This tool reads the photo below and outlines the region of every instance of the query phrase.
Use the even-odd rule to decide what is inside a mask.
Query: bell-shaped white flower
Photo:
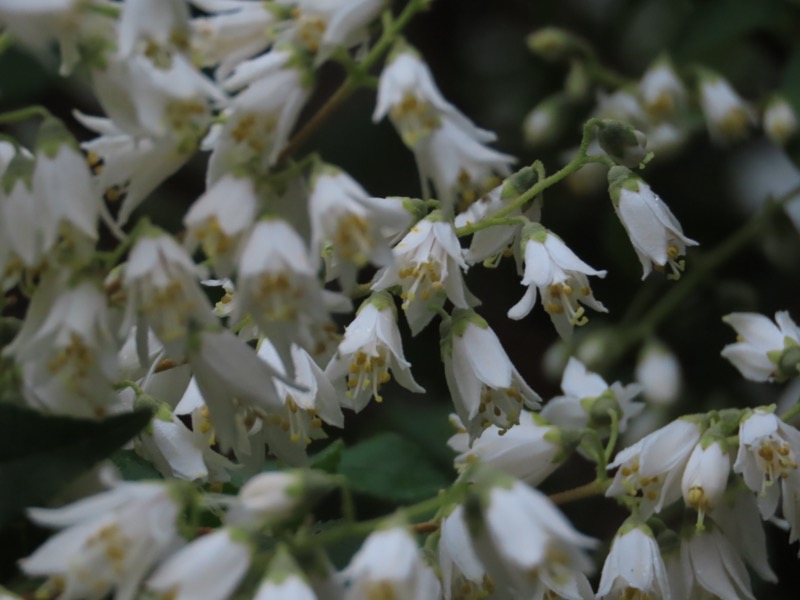
[[[439,530],[440,534],[437,550],[442,583],[442,592],[444,600],[482,598],[489,595],[494,587],[491,581],[486,574],[483,566],[474,551],[463,513],[464,509],[463,505],[457,505],[448,515],[442,518]]]
[[[709,596],[723,600],[756,600],[751,591],[750,580],[745,563],[732,546],[730,542],[717,527],[707,527],[702,530],[694,530],[690,538],[681,542],[681,561],[686,587],[686,598],[700,598]]]
[[[565,444],[560,429],[549,424],[536,413],[524,409],[520,415],[519,423],[509,429],[504,430],[495,425],[490,425],[470,445],[469,434],[455,415],[451,415],[451,423],[460,430],[448,440],[448,445],[455,451],[459,453],[454,460],[456,469],[463,472],[469,465],[478,462],[517,478],[533,486],[538,485],[560,466],[568,456],[568,448]]]
[[[624,386],[618,381],[609,386],[601,376],[588,370],[584,364],[571,356],[563,373],[561,385],[564,395],[556,397],[547,402],[541,412],[542,417],[557,426],[573,429],[580,429],[590,426],[607,425],[610,417],[608,411],[614,411],[617,415],[619,432],[624,432],[630,419],[642,412],[644,404],[634,403],[633,399],[641,392],[641,386],[634,384]]]
[[[756,116],[753,110],[738,94],[726,79],[715,73],[703,68],[700,72],[700,86],[699,93],[701,106],[711,138],[717,143],[723,144],[743,138],[748,134],[749,130],[756,123]]]
[[[189,10],[185,0],[133,0],[122,4],[122,13],[119,21],[118,50],[121,56],[126,57],[131,55],[137,45],[159,46],[163,49],[169,49],[176,46],[178,50],[183,50],[188,43],[189,33]]]
[[[800,347],[800,330],[787,311],[780,311],[775,314],[774,323],[765,316],[755,313],[732,313],[723,317],[723,321],[733,327],[737,334],[738,341],[723,348],[721,355],[732,363],[745,378],[755,381],[781,381],[798,375],[798,347]]]
[[[596,541],[579,533],[544,494],[518,481],[499,480],[488,490],[479,490],[480,519],[467,524],[472,540],[475,553],[491,578],[496,588],[502,589],[503,593],[528,598],[541,597],[548,589],[564,599],[583,600],[592,596],[584,574],[592,569],[592,563],[583,552],[596,546]]]
[[[71,283],[68,272],[52,273],[45,276],[34,294],[24,323],[18,335],[4,351],[5,355],[11,355],[22,368],[25,396],[29,403],[46,412],[93,418],[105,416],[117,399],[112,388],[118,376],[117,341],[110,329],[109,311],[101,283],[87,278]]]
[[[146,587],[155,592],[168,596],[174,600],[224,600],[230,597],[249,568],[251,559],[251,550],[242,533],[232,528],[222,528],[197,538],[163,563],[147,581]]]
[[[617,533],[603,567],[597,594],[597,598],[659,598],[663,600],[669,600],[673,597],[670,592],[666,569],[658,545],[650,528],[643,523],[630,522],[623,525]]]
[[[783,96],[775,96],[769,102],[764,110],[763,119],[763,128],[769,139],[781,146],[785,145],[790,139],[794,137],[798,130],[798,118],[791,104]]]
[[[425,563],[415,540],[407,528],[401,525],[396,525],[387,529],[376,531],[368,537],[342,574],[348,583],[344,600],[369,600],[377,597],[384,596],[400,600],[416,600],[422,598],[438,598],[440,593],[440,585],[431,567]]]
[[[702,524],[705,514],[713,511],[721,502],[726,489],[731,466],[731,460],[729,452],[723,447],[724,441],[717,440],[709,443],[698,443],[694,448],[684,469],[681,482],[681,490],[685,504],[698,512],[698,523]]]
[[[451,223],[444,220],[441,212],[435,211],[416,224],[394,248],[395,264],[379,272],[372,286],[373,290],[384,290],[399,284],[402,290],[403,307],[413,335],[419,333],[436,315],[432,307],[442,307],[447,298],[457,307],[465,309],[478,303],[477,299],[467,290],[462,272],[467,270],[458,238]]]
[[[672,272],[671,277],[677,279],[684,268],[684,262],[680,257],[684,255],[687,246],[698,245],[695,241],[684,236],[680,224],[663,201],[657,196],[647,184],[626,167],[614,166],[608,172],[609,191],[617,214],[628,235],[643,268],[643,280],[654,269],[663,270],[668,264]]]
[[[381,402],[380,386],[391,379],[390,370],[400,385],[415,393],[421,393],[425,390],[415,382],[410,370],[411,365],[404,357],[396,313],[392,297],[385,293],[377,292],[363,303],[352,322],[346,329],[344,337],[326,370],[326,374],[333,382],[346,379],[346,397],[349,407],[358,412],[364,408],[372,397]]]
[[[647,343],[642,349],[638,358],[635,372],[637,382],[643,387],[643,394],[647,401],[655,405],[665,406],[674,403],[678,398],[681,388],[682,373],[680,363],[676,355],[666,346],[660,342],[654,340]]]
[[[411,218],[400,198],[371,198],[357,182],[344,172],[334,167],[324,166],[313,175],[308,209],[311,221],[311,237],[312,259],[318,261],[321,256],[326,255],[328,270],[328,279],[339,277],[345,290],[355,285],[357,270],[369,263],[382,267],[392,264],[394,260],[385,230],[399,231],[405,229]]]
[[[134,244],[124,269],[123,284],[128,295],[125,324],[129,328],[138,318],[140,327],[149,326],[157,335],[170,355],[177,358],[182,357],[185,349],[186,338],[190,325],[214,325],[216,321],[210,303],[197,282],[205,274],[192,260],[188,253],[169,235],[154,228],[141,236]]]
[[[635,498],[640,498],[639,512],[645,518],[667,506],[681,497],[681,481],[684,469],[692,452],[700,439],[702,431],[699,425],[691,421],[678,419],[646,436],[635,444],[618,452],[613,462],[608,465],[609,469],[618,469],[611,484],[606,493],[609,497],[626,495]]]
[[[643,107],[653,119],[664,119],[685,108],[687,101],[687,92],[683,83],[676,73],[671,61],[666,57],[662,57],[649,67],[642,77],[639,86],[639,90]]]
[[[797,467],[800,456],[800,431],[785,423],[772,412],[762,409],[757,409],[742,421],[739,432],[739,448],[733,471],[741,474],[747,487],[758,494],[757,499],[761,515],[765,519],[774,516],[782,499],[783,503],[782,512],[791,527],[790,541],[800,538],[800,511],[797,498],[800,487],[800,472]]]
[[[602,312],[607,312],[606,308],[595,300],[588,282],[587,275],[605,277],[607,271],[597,271],[578,258],[560,238],[537,223],[531,223],[523,228],[521,245],[524,256],[525,271],[521,283],[527,287],[527,291],[521,300],[507,312],[511,319],[520,319],[526,316],[534,307],[537,297],[537,290],[541,295],[544,308],[549,315],[560,336],[565,339],[570,339],[575,325],[584,325],[588,320],[580,303]]]
[[[505,430],[517,424],[523,407],[531,409],[539,407],[541,398],[525,382],[509,359],[496,335],[485,320],[471,310],[456,309],[450,319],[442,321],[441,349],[447,383],[458,415],[473,441],[488,425],[494,424]]]
[[[187,243],[190,247],[201,246],[207,257],[213,261],[215,273],[221,277],[228,277],[233,270],[235,258],[240,240],[253,223],[258,207],[258,199],[253,181],[248,177],[236,177],[232,175],[225,175],[217,181],[196,201],[192,205],[184,218],[184,224],[187,229]]]
[[[106,597],[114,590],[114,600],[132,600],[138,592],[139,584],[148,571],[180,543],[177,527],[177,519],[182,508],[174,498],[173,491],[168,484],[151,482],[120,483],[113,489],[57,509],[29,509],[30,518],[40,525],[62,529],[19,564],[23,571],[30,576],[47,576],[58,582],[59,598],[97,600]]]
[[[317,596],[310,585],[306,577],[285,546],[279,546],[277,553],[270,561],[266,576],[262,581],[255,593],[252,600],[317,600]]]

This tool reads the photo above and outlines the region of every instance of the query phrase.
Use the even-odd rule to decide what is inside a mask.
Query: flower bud
[[[635,168],[644,160],[647,154],[647,140],[644,134],[630,125],[610,119],[602,119],[597,126],[598,141],[603,150],[617,163],[626,167]]]
[[[531,146],[546,145],[555,141],[563,129],[564,121],[564,115],[567,100],[563,94],[554,94],[544,99],[529,112],[523,123],[523,131],[526,143]]]
[[[571,33],[556,27],[545,27],[534,32],[527,37],[528,48],[536,55],[550,62],[560,61],[586,54],[585,42],[578,37]]]
[[[676,356],[662,343],[654,340],[646,344],[640,352],[636,368],[636,379],[644,388],[644,395],[651,403],[659,405],[669,405],[676,401],[681,389],[681,371],[680,364]]]

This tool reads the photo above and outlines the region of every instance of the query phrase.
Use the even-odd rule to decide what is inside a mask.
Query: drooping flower
[[[465,309],[477,304],[477,299],[467,290],[461,270],[467,271],[462,250],[452,224],[444,220],[441,212],[434,211],[424,219],[418,222],[394,248],[395,264],[381,271],[376,276],[371,289],[384,290],[395,285],[402,286],[403,307],[413,335],[419,333],[436,315],[430,307],[442,307],[447,298],[458,308]]]
[[[763,118],[763,128],[768,137],[776,144],[783,146],[797,133],[798,127],[798,118],[791,104],[783,96],[775,96],[768,103],[764,111]]]
[[[756,121],[756,116],[753,110],[738,94],[726,79],[715,73],[703,68],[700,72],[700,101],[710,135],[713,141],[720,144],[731,142],[745,137]]]
[[[351,324],[347,326],[344,337],[331,361],[326,368],[326,373],[331,380],[335,381],[346,378],[346,396],[349,407],[358,412],[364,408],[371,398],[381,401],[380,386],[390,380],[390,369],[400,385],[413,392],[420,393],[425,391],[414,380],[410,370],[411,365],[404,357],[395,308],[391,296],[382,292],[377,292],[363,303]]]
[[[132,55],[136,47],[140,45],[170,50],[174,49],[180,51],[187,49],[189,41],[189,10],[185,0],[135,0],[123,3],[119,20],[118,49],[121,56],[128,57]]]
[[[678,419],[646,436],[635,444],[618,452],[613,462],[608,465],[609,469],[618,469],[606,494],[611,497],[625,495],[635,498],[640,498],[639,511],[644,518],[658,511],[681,497],[681,478],[690,455],[699,441],[702,433],[701,426],[691,421]]]
[[[726,488],[731,466],[731,459],[727,449],[723,448],[724,440],[719,440],[708,443],[698,443],[694,448],[684,469],[681,482],[681,490],[685,504],[698,512],[698,523],[702,524],[705,514],[712,512],[722,501]]]
[[[274,556],[270,561],[266,575],[253,596],[253,600],[316,600],[317,596],[310,585],[306,577],[286,547],[281,545]]]
[[[669,405],[676,401],[680,392],[682,375],[680,364],[676,355],[660,341],[650,340],[642,349],[637,360],[636,371],[636,379],[643,389],[643,395],[650,403],[660,405]]]
[[[521,300],[507,312],[511,319],[521,319],[531,311],[537,299],[537,290],[541,295],[544,308],[549,315],[560,336],[566,339],[571,338],[574,325],[583,325],[588,321],[579,302],[601,312],[607,312],[606,308],[595,300],[588,282],[587,275],[604,277],[607,271],[597,271],[578,258],[560,238],[537,223],[530,223],[523,228],[521,239],[522,253],[524,254],[525,270],[521,283],[527,287],[527,291]]]
[[[643,268],[643,280],[654,269],[663,270],[668,264],[672,272],[671,277],[677,279],[684,268],[684,262],[680,257],[684,255],[687,246],[697,245],[697,242],[684,236],[681,226],[669,209],[644,181],[624,166],[614,166],[608,172],[609,192],[617,214],[628,235]]]
[[[474,551],[465,519],[463,505],[458,505],[441,520],[437,550],[442,583],[442,593],[445,600],[475,600],[486,597],[493,591],[494,586]]]
[[[452,395],[457,414],[466,428],[472,441],[489,425],[494,424],[504,430],[518,424],[523,406],[531,409],[538,408],[541,398],[525,382],[509,359],[496,335],[485,320],[472,310],[456,309],[449,320],[443,320],[441,328],[441,351],[448,387]]]
[[[688,539],[681,541],[681,561],[686,587],[686,598],[698,598],[710,596],[724,600],[756,600],[751,591],[750,580],[745,563],[732,546],[730,542],[717,527],[706,527],[701,530],[695,528]]]
[[[687,100],[687,90],[675,71],[674,67],[668,57],[661,57],[654,62],[643,75],[639,85],[639,89],[643,106],[647,112],[652,118],[660,120],[671,116],[685,107]]]
[[[617,533],[612,543],[611,549],[604,563],[597,594],[597,598],[617,598],[621,599],[646,598],[659,598],[663,600],[669,600],[673,597],[670,592],[666,569],[659,548],[652,531],[645,523],[633,522],[623,524]]]
[[[800,357],[800,331],[786,310],[775,313],[775,324],[763,315],[755,313],[732,313],[723,317],[723,321],[732,326],[737,333],[738,342],[723,347],[721,355],[732,363],[745,378],[755,381],[782,381],[798,375],[798,361]]]
[[[67,600],[101,600],[114,590],[114,600],[132,600],[138,592],[139,584],[150,568],[161,560],[181,542],[176,527],[181,506],[175,499],[169,484],[152,482],[125,482],[110,490],[57,509],[29,509],[29,517],[40,525],[62,529],[19,565],[30,576],[48,576],[56,582],[60,598]]]

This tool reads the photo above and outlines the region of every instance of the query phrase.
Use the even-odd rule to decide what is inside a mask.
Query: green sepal
[[[38,132],[35,149],[37,153],[42,153],[52,159],[57,155],[63,145],[67,145],[68,147],[76,152],[80,152],[79,145],[62,121],[52,116],[47,116],[43,121]]]

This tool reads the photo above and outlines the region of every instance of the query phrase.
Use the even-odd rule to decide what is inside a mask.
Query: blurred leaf
[[[310,458],[310,468],[317,469],[333,474],[338,472],[338,468],[341,460],[342,454],[345,449],[345,444],[341,439],[337,439],[321,451]]]
[[[148,410],[115,416],[99,421],[43,415],[35,411],[10,405],[0,405],[0,515],[0,527],[27,507],[44,503],[65,485],[122,446],[149,423],[151,415]]]
[[[393,431],[399,434],[404,438],[413,442],[425,451],[438,466],[446,469],[452,466],[454,453],[447,445],[447,440],[456,432],[449,421],[449,414],[453,412],[452,402],[433,402],[427,403],[415,402],[412,410],[408,410],[408,405],[401,402],[395,402],[389,404],[381,415],[381,419],[375,428]]]
[[[420,447],[396,434],[388,432],[379,434],[343,451],[338,471],[349,479],[353,490],[379,499],[400,504],[408,504],[420,501],[433,496],[442,488],[447,487],[451,482],[450,478],[432,463],[430,458]]]
[[[120,472],[124,480],[129,481],[135,481],[151,479],[161,479],[162,475],[159,472],[151,463],[140,456],[134,450],[124,449],[119,449],[111,455],[111,460]]]
[[[783,73],[781,90],[784,95],[794,110],[796,115],[800,116],[800,45],[797,45],[787,63]],[[796,165],[800,166],[800,136],[796,134],[787,147],[787,153],[792,160]]]
[[[675,55],[680,62],[697,59],[701,54],[709,51],[722,44],[734,42],[743,36],[760,29],[778,29],[786,25],[787,8],[786,3],[773,0],[719,0],[714,2],[699,3],[695,12],[687,18],[687,25],[682,31],[675,48]]]

